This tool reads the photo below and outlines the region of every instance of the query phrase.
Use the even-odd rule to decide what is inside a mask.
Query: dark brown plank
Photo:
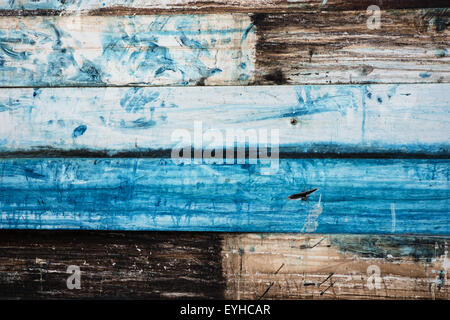
[[[224,284],[221,267],[221,238],[220,234],[161,233],[78,231],[2,231],[0,233],[0,298],[5,299],[26,298],[24,299],[85,298],[157,299],[177,298],[216,299],[223,298]],[[65,273],[70,265],[79,266],[81,271],[81,289],[68,290],[66,282],[71,274]]]
[[[450,78],[449,55],[449,37],[450,9],[421,9],[413,10],[381,11],[380,29],[368,29],[367,22],[369,15],[364,11],[328,12],[310,12],[290,14],[253,14],[252,18],[257,36],[255,69],[256,71],[254,83],[268,85],[279,84],[382,83],[391,83],[448,82]]]

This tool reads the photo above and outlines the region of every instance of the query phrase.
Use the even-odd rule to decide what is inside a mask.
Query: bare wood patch
[[[369,16],[365,11],[327,12],[316,12],[289,14],[254,14],[252,18],[257,36],[256,55],[256,84],[281,84],[318,83],[322,84],[343,83],[448,82],[450,78],[449,55],[449,9],[422,9],[418,10],[403,10],[381,11],[380,29],[369,29],[367,23]]]
[[[450,299],[450,285],[448,281],[448,252],[449,238],[405,236],[400,237],[386,236],[328,235],[260,234],[241,234],[224,237],[223,267],[227,283],[226,297],[233,299],[306,299]]]

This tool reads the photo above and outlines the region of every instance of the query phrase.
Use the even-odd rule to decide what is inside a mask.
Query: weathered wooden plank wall
[[[266,140],[273,146],[277,145],[279,152],[297,155],[321,156],[325,154],[377,156],[382,155],[414,155],[445,156],[449,154],[450,134],[450,96],[441,93],[450,91],[450,84],[414,85],[394,85],[310,86],[197,87],[153,88],[76,88],[6,89],[0,90],[0,153],[5,157],[24,155],[44,156],[64,151],[66,156],[73,152],[104,156],[168,154],[175,147],[188,147],[208,149],[231,147],[229,139],[239,147],[256,147]],[[202,144],[195,140],[197,136],[205,134]],[[180,130],[185,130],[191,137],[180,136]],[[244,129],[244,137],[239,129]]]
[[[447,274],[449,266],[448,248],[450,237],[325,235],[271,234],[166,233],[67,231],[50,232],[40,231],[1,231],[0,236],[0,298],[66,299],[81,298],[142,298],[263,299],[375,299],[448,299],[450,287]],[[68,289],[66,282],[71,273],[66,272],[70,265],[80,266],[80,289]]]
[[[450,234],[449,203],[449,160],[423,159],[283,159],[277,164],[177,165],[170,159],[2,159],[0,170],[0,228],[52,229],[161,230],[209,231],[353,233],[381,233]],[[320,187],[305,201],[288,199],[289,195]]]
[[[0,229],[83,229],[257,231],[323,233],[311,235],[275,234],[1,230],[0,235],[0,298],[184,298],[223,299],[449,299],[448,267],[449,215],[449,87],[450,76],[449,37],[450,10],[448,1],[392,0],[230,0],[224,1],[182,0],[162,1],[0,0]],[[170,135],[178,127],[191,133],[196,119],[204,122],[204,128],[279,129],[281,161],[266,164],[202,165],[176,165],[167,158],[175,144]],[[81,267],[81,289],[69,290],[66,285],[68,265]],[[381,28],[368,28],[369,5],[381,7]],[[290,194],[319,187],[306,201],[287,199]],[[272,164],[279,163],[275,171],[264,171]]]

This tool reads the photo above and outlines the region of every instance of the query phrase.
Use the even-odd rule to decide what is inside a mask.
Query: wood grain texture
[[[450,81],[449,33],[450,11],[446,9],[420,9],[422,10],[381,11],[380,28],[371,30],[367,25],[368,16],[366,12],[357,11],[335,12],[314,12],[294,14],[257,14],[252,16],[257,36],[256,55],[256,67],[255,84],[290,84],[307,83],[311,84],[340,83],[395,83],[446,82]]]
[[[5,159],[0,161],[0,229],[81,229],[260,232],[283,232],[361,234],[425,234],[450,235],[450,220],[449,161],[432,159],[282,159],[278,162],[253,164],[249,163],[229,165],[217,164],[176,164],[170,159]],[[288,199],[289,195],[319,187],[306,201]]]
[[[448,157],[450,136],[448,128],[450,124],[450,84],[412,85],[396,85],[285,86],[158,88],[52,88],[0,89],[0,155],[4,157],[45,156],[51,155],[76,156],[91,155],[100,157],[119,156],[170,156],[172,149],[184,147],[209,150],[233,147],[233,141],[237,148],[263,146],[265,140],[274,148],[278,147],[280,153],[289,153],[294,156],[320,157],[328,154],[378,157],[384,155],[439,156]]]
[[[426,83],[449,82],[450,78],[448,19],[449,9],[434,9],[389,10],[381,12],[381,29],[370,30],[367,26],[368,14],[364,11],[334,11],[275,14],[148,15],[138,16],[111,16],[3,17],[0,22],[0,86],[44,86],[203,85],[294,84],[367,83]]]
[[[11,231],[1,230],[0,235],[0,298],[5,299],[62,299],[83,298],[114,299],[222,299],[224,292],[224,280],[221,268],[221,238],[220,234],[158,233],[122,233],[57,231],[53,232]],[[66,272],[70,265],[80,266],[81,275],[81,289],[68,290],[66,282],[71,273]]]
[[[449,269],[450,263],[448,252],[449,238],[406,236],[400,237],[388,236],[323,235],[237,234],[224,237],[223,268],[227,282],[225,297],[232,299],[445,299],[450,299]]]
[[[201,299],[244,299],[248,298],[277,299],[450,299],[448,246],[450,241],[449,237],[413,236],[332,235],[186,233],[73,231],[13,231],[1,230],[0,235],[0,299],[71,299],[75,298],[154,299],[196,298]],[[70,275],[66,271],[69,265],[79,266],[81,273],[81,289],[67,289],[66,282]],[[373,264],[380,268],[380,282],[370,280],[367,268]],[[371,282],[376,288],[368,287]]]
[[[447,7],[449,2],[443,0],[434,0],[430,1],[416,0],[332,0],[325,1],[321,0],[228,0],[224,1],[198,0],[154,0],[150,1],[140,0],[107,0],[103,1],[89,0],[71,0],[67,1],[53,0],[0,0],[0,15],[29,15],[38,14],[42,15],[83,14],[99,15],[122,14],[184,13],[250,12],[294,12],[327,10],[331,11],[354,10],[364,10],[371,5],[377,5],[384,9],[425,8]]]
[[[68,17],[3,17],[0,21],[0,86],[112,86],[136,84],[143,85],[189,85],[246,84],[253,73],[255,39],[249,15],[227,14],[225,15],[165,15],[106,17],[76,16]]]

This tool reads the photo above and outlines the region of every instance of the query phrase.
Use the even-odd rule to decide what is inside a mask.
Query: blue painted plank
[[[253,73],[255,35],[248,15],[164,15],[103,17],[81,16],[45,17],[1,17],[0,22],[0,86],[97,86],[138,84],[155,86],[159,85],[236,84],[247,84]]]
[[[365,233],[424,234],[450,235],[450,219],[449,160],[425,159],[281,159],[278,168],[269,175],[262,171],[268,164],[200,165],[177,165],[170,159],[3,159],[0,163],[0,228],[59,229],[165,230],[267,232]],[[307,200],[288,200],[289,195],[319,187]]]
[[[233,134],[237,146],[262,146],[265,137],[270,145],[276,148],[279,143],[279,151],[305,155],[330,153],[342,156],[347,154],[431,155],[448,156],[450,139],[450,84],[398,84],[394,85],[270,86],[230,87],[86,88],[21,88],[0,90],[0,155],[14,157],[22,153],[44,157],[52,153],[65,152],[65,156],[78,150],[77,155],[90,152],[99,156],[119,156],[125,153],[143,154],[163,150],[169,151],[177,147],[193,147],[201,149],[217,149],[227,145],[227,134]],[[195,131],[204,139],[198,142]],[[253,131],[256,140],[247,138]],[[246,130],[239,134],[238,129]]]

